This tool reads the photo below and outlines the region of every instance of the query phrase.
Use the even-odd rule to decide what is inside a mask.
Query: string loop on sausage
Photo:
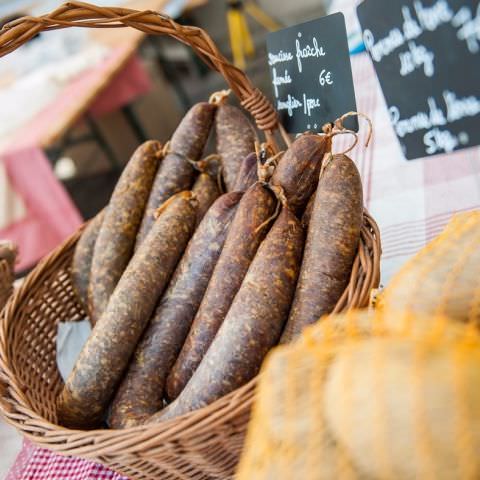
[[[171,149],[171,144],[168,140],[160,152],[160,158],[164,157],[168,154],[174,154],[188,163],[197,171],[201,173],[205,173],[210,174],[209,167],[212,163],[217,162],[220,164],[217,170],[216,179],[221,193],[224,193],[224,189],[222,179],[221,181],[222,175],[221,157],[218,153],[213,153],[199,160],[194,160],[183,154],[175,151]]]
[[[205,173],[213,177],[212,172],[210,168],[211,164],[215,165],[214,169],[216,172],[215,178],[220,193],[222,194],[226,191],[223,180],[223,167],[221,154],[213,153],[209,155],[198,161],[194,161],[186,157],[183,158],[187,161],[194,167],[194,169],[201,173]]]
[[[157,153],[162,157],[160,158],[164,158],[167,154],[171,153],[171,143],[169,139],[164,145],[163,148]]]
[[[368,132],[365,147],[368,147],[373,134],[373,125],[371,119],[366,115],[360,112],[350,111],[338,118],[332,123],[327,123],[322,126],[322,132],[317,135],[324,136],[329,136],[332,138],[337,135],[352,135],[354,138],[353,143],[345,150],[339,153],[342,154],[346,154],[353,150],[358,143],[359,140],[358,133],[346,128],[343,124],[343,122],[347,117],[358,116],[364,118],[368,123]]]
[[[322,177],[327,167],[333,159],[333,154],[330,150],[329,152],[325,153],[323,158],[320,170],[319,178],[323,178]]]
[[[201,159],[197,161],[191,159],[185,156],[180,155],[195,168],[198,172],[203,173],[208,173],[208,166],[214,162],[221,162],[221,156],[216,153],[212,153]]]
[[[260,230],[278,217],[281,211],[282,207],[289,208],[287,198],[284,190],[281,186],[277,185],[273,185],[268,182],[258,180],[258,182],[273,193],[277,201],[274,213],[268,218],[260,225],[259,225],[255,231],[257,234]],[[279,154],[275,155],[278,156]]]
[[[169,198],[161,205],[157,208],[154,214],[154,218],[157,219],[165,210],[168,206],[178,198],[181,197],[188,201],[192,206],[196,207],[197,200],[195,195],[192,191],[186,190],[188,191],[183,191],[173,195]]]
[[[270,145],[266,143],[262,143],[260,146],[256,141],[255,147],[257,158],[257,174],[259,181],[263,184],[268,182],[273,174],[275,169],[278,164],[279,159],[286,151],[282,151],[275,153],[273,153]],[[270,152],[270,156],[268,156]]]
[[[340,154],[345,155],[354,149],[355,147],[358,143],[358,135],[356,132],[346,129],[339,131],[333,131],[332,136],[332,137],[338,135],[352,135],[354,138],[353,142],[348,148],[341,152],[340,153]]]
[[[272,190],[271,185],[267,183],[263,183],[259,181],[259,183],[262,183],[265,187],[270,189],[275,195],[277,202],[275,209],[275,210],[272,215],[263,222],[255,229],[254,233],[256,234],[262,230],[267,225],[278,217],[280,213],[282,205],[282,203],[277,196],[276,193]]]
[[[213,93],[209,98],[209,103],[210,103],[214,105],[219,105],[225,102],[228,97],[231,93],[232,89],[225,89]]]
[[[344,126],[343,127],[343,122],[346,118],[354,116],[362,117],[367,121],[368,125],[368,133],[367,138],[365,143],[365,147],[368,147],[373,134],[373,125],[371,120],[366,114],[359,112],[351,111],[344,114],[338,119],[335,122],[335,127],[340,130],[346,130]]]
[[[278,152],[263,160],[271,150],[271,146],[267,143],[263,143],[260,145],[256,141],[255,146],[257,157],[257,169],[258,183],[267,188],[274,194],[277,201],[274,213],[260,225],[259,225],[255,231],[256,234],[264,227],[269,224],[272,220],[276,219],[280,213],[281,206],[284,206],[288,208],[286,196],[284,190],[281,186],[271,185],[269,181],[277,165],[279,160],[283,155],[285,151]]]

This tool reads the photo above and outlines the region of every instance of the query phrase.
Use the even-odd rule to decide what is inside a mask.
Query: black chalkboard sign
[[[276,109],[279,113],[281,122],[289,133],[302,133],[306,131],[321,131],[323,124],[332,122],[346,112],[356,110],[355,98],[344,17],[340,12],[322,18],[297,25],[271,33],[267,37],[268,63],[270,70]],[[358,131],[358,120],[354,117],[346,120],[344,124],[348,128]]]
[[[480,144],[480,1],[476,0],[366,0],[356,9],[363,31],[364,43],[372,58],[385,98],[393,126],[406,158],[411,159],[444,153]]]

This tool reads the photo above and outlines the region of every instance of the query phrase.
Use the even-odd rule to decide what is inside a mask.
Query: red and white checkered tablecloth
[[[5,480],[116,480],[128,480],[127,478],[104,467],[104,466],[78,458],[59,456],[47,450],[35,447],[31,442],[25,441],[21,452]]]
[[[361,119],[360,142],[351,154],[361,172],[364,188],[364,203],[377,221],[381,230],[383,250],[382,269],[382,283],[386,284],[401,265],[441,231],[454,213],[473,209],[480,208],[480,148],[467,149],[450,154],[409,161],[403,158],[399,144],[389,121],[383,97],[369,57],[365,53],[352,58],[352,66],[356,92],[358,110],[369,116],[374,124],[374,136],[368,149],[362,146],[366,139],[367,131]],[[110,479],[119,480],[123,478],[99,465],[82,460],[63,457],[33,447],[28,442],[6,480],[77,480]],[[341,135],[335,142],[334,151],[341,151],[346,142],[351,140]]]

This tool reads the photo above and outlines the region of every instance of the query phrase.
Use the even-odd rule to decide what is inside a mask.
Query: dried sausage
[[[102,223],[105,210],[102,210],[90,221],[81,235],[76,245],[72,261],[71,277],[73,286],[78,299],[86,312],[88,313],[88,290],[93,253],[95,245]]]
[[[197,178],[192,188],[192,190],[198,202],[197,215],[197,225],[199,225],[204,216],[215,200],[219,197],[220,193],[217,180],[208,174],[206,173],[201,173]]]
[[[307,237],[302,266],[291,311],[281,341],[285,343],[296,337],[306,325],[314,323],[323,315],[331,312],[347,285],[358,246],[363,216],[363,197],[360,175],[353,161],[344,154],[330,156],[323,168],[318,185]]]
[[[185,386],[199,364],[221,325],[240,286],[260,243],[264,238],[268,230],[268,220],[274,212],[276,204],[276,199],[268,189],[257,183],[246,192],[241,200],[229,231],[221,254],[213,273],[203,299],[181,352],[167,379],[167,397],[174,400]]]
[[[257,156],[255,152],[253,152],[245,157],[243,160],[239,170],[233,187],[233,191],[240,191],[245,192],[249,188],[258,180],[257,169]]]
[[[331,150],[331,137],[327,135],[304,134],[295,140],[280,160],[272,176],[271,181],[272,185],[282,187],[286,197],[289,207],[296,213],[301,212],[317,187],[321,165],[325,154]]]
[[[152,417],[149,422],[169,419],[204,406],[240,387],[256,375],[266,354],[278,341],[290,307],[300,266],[304,240],[303,229],[298,219],[285,207],[260,246],[225,319],[211,345],[190,381],[177,399],[165,409]]]
[[[89,300],[89,310],[92,322],[96,322],[103,312],[115,287],[127,265],[132,255],[136,236],[158,165],[161,151],[161,144],[156,141],[148,141],[137,148],[122,174],[115,188],[105,212],[102,224],[95,246],[93,255],[88,296]]]
[[[209,135],[214,116],[216,106],[204,101],[193,106],[187,113],[172,136],[169,149],[171,153],[167,153],[162,161],[149,196],[146,210],[137,237],[135,248],[139,246],[148,233],[154,221],[154,213],[158,207],[174,194],[184,190],[190,189],[195,177],[195,169],[189,160],[198,160],[201,156]]]
[[[256,134],[253,126],[240,109],[232,105],[224,103],[219,105],[215,117],[215,123],[217,146],[217,153],[222,157],[223,175],[227,191],[233,191],[235,182],[242,161],[246,156],[255,150],[255,146]]]
[[[310,198],[304,211],[301,218],[302,224],[302,225],[306,231],[308,228],[312,214],[313,209],[315,200],[315,196],[316,192],[314,192]]]
[[[165,205],[145,241],[132,258],[113,293],[105,311],[95,326],[62,390],[58,403],[58,415],[62,424],[71,428],[83,428],[98,425],[102,418],[109,401],[127,366],[130,358],[143,331],[153,312],[155,306],[188,242],[193,231],[196,218],[195,200],[191,192],[182,192],[175,196]]]
[[[130,364],[128,371],[115,397],[111,410],[109,425],[114,428],[123,428],[142,423],[147,418],[161,408],[166,377],[179,353],[204,294],[213,270],[220,254],[231,222],[242,195],[238,192],[231,192],[220,197],[210,208],[191,240],[174,274],[167,290],[163,296]]]
[[[182,192],[171,199],[164,207],[144,243],[136,252],[117,285],[105,311],[95,326],[75,365],[66,383],[59,399],[58,410],[60,421],[66,426],[78,428],[88,427],[98,424],[112,394],[126,367],[141,334],[152,313],[158,298],[161,294],[184,249],[193,230],[196,218],[195,200],[191,192]]]

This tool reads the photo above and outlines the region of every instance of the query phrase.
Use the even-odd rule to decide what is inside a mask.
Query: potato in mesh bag
[[[388,311],[395,310],[413,313],[444,315],[459,321],[480,323],[480,210],[455,215],[442,233],[431,242],[401,268],[382,294],[382,307]],[[394,317],[395,321],[401,317]]]
[[[280,479],[447,478],[467,478],[480,475],[480,460],[474,454],[480,446],[480,384],[480,338],[475,328],[455,323],[443,317],[428,319],[431,328],[392,330],[384,327],[388,322],[381,318],[385,313],[359,311],[329,317],[309,328],[294,344],[277,348],[270,354],[261,372],[259,388],[245,447],[238,471],[238,479]],[[410,325],[421,325],[424,320],[413,317]]]

